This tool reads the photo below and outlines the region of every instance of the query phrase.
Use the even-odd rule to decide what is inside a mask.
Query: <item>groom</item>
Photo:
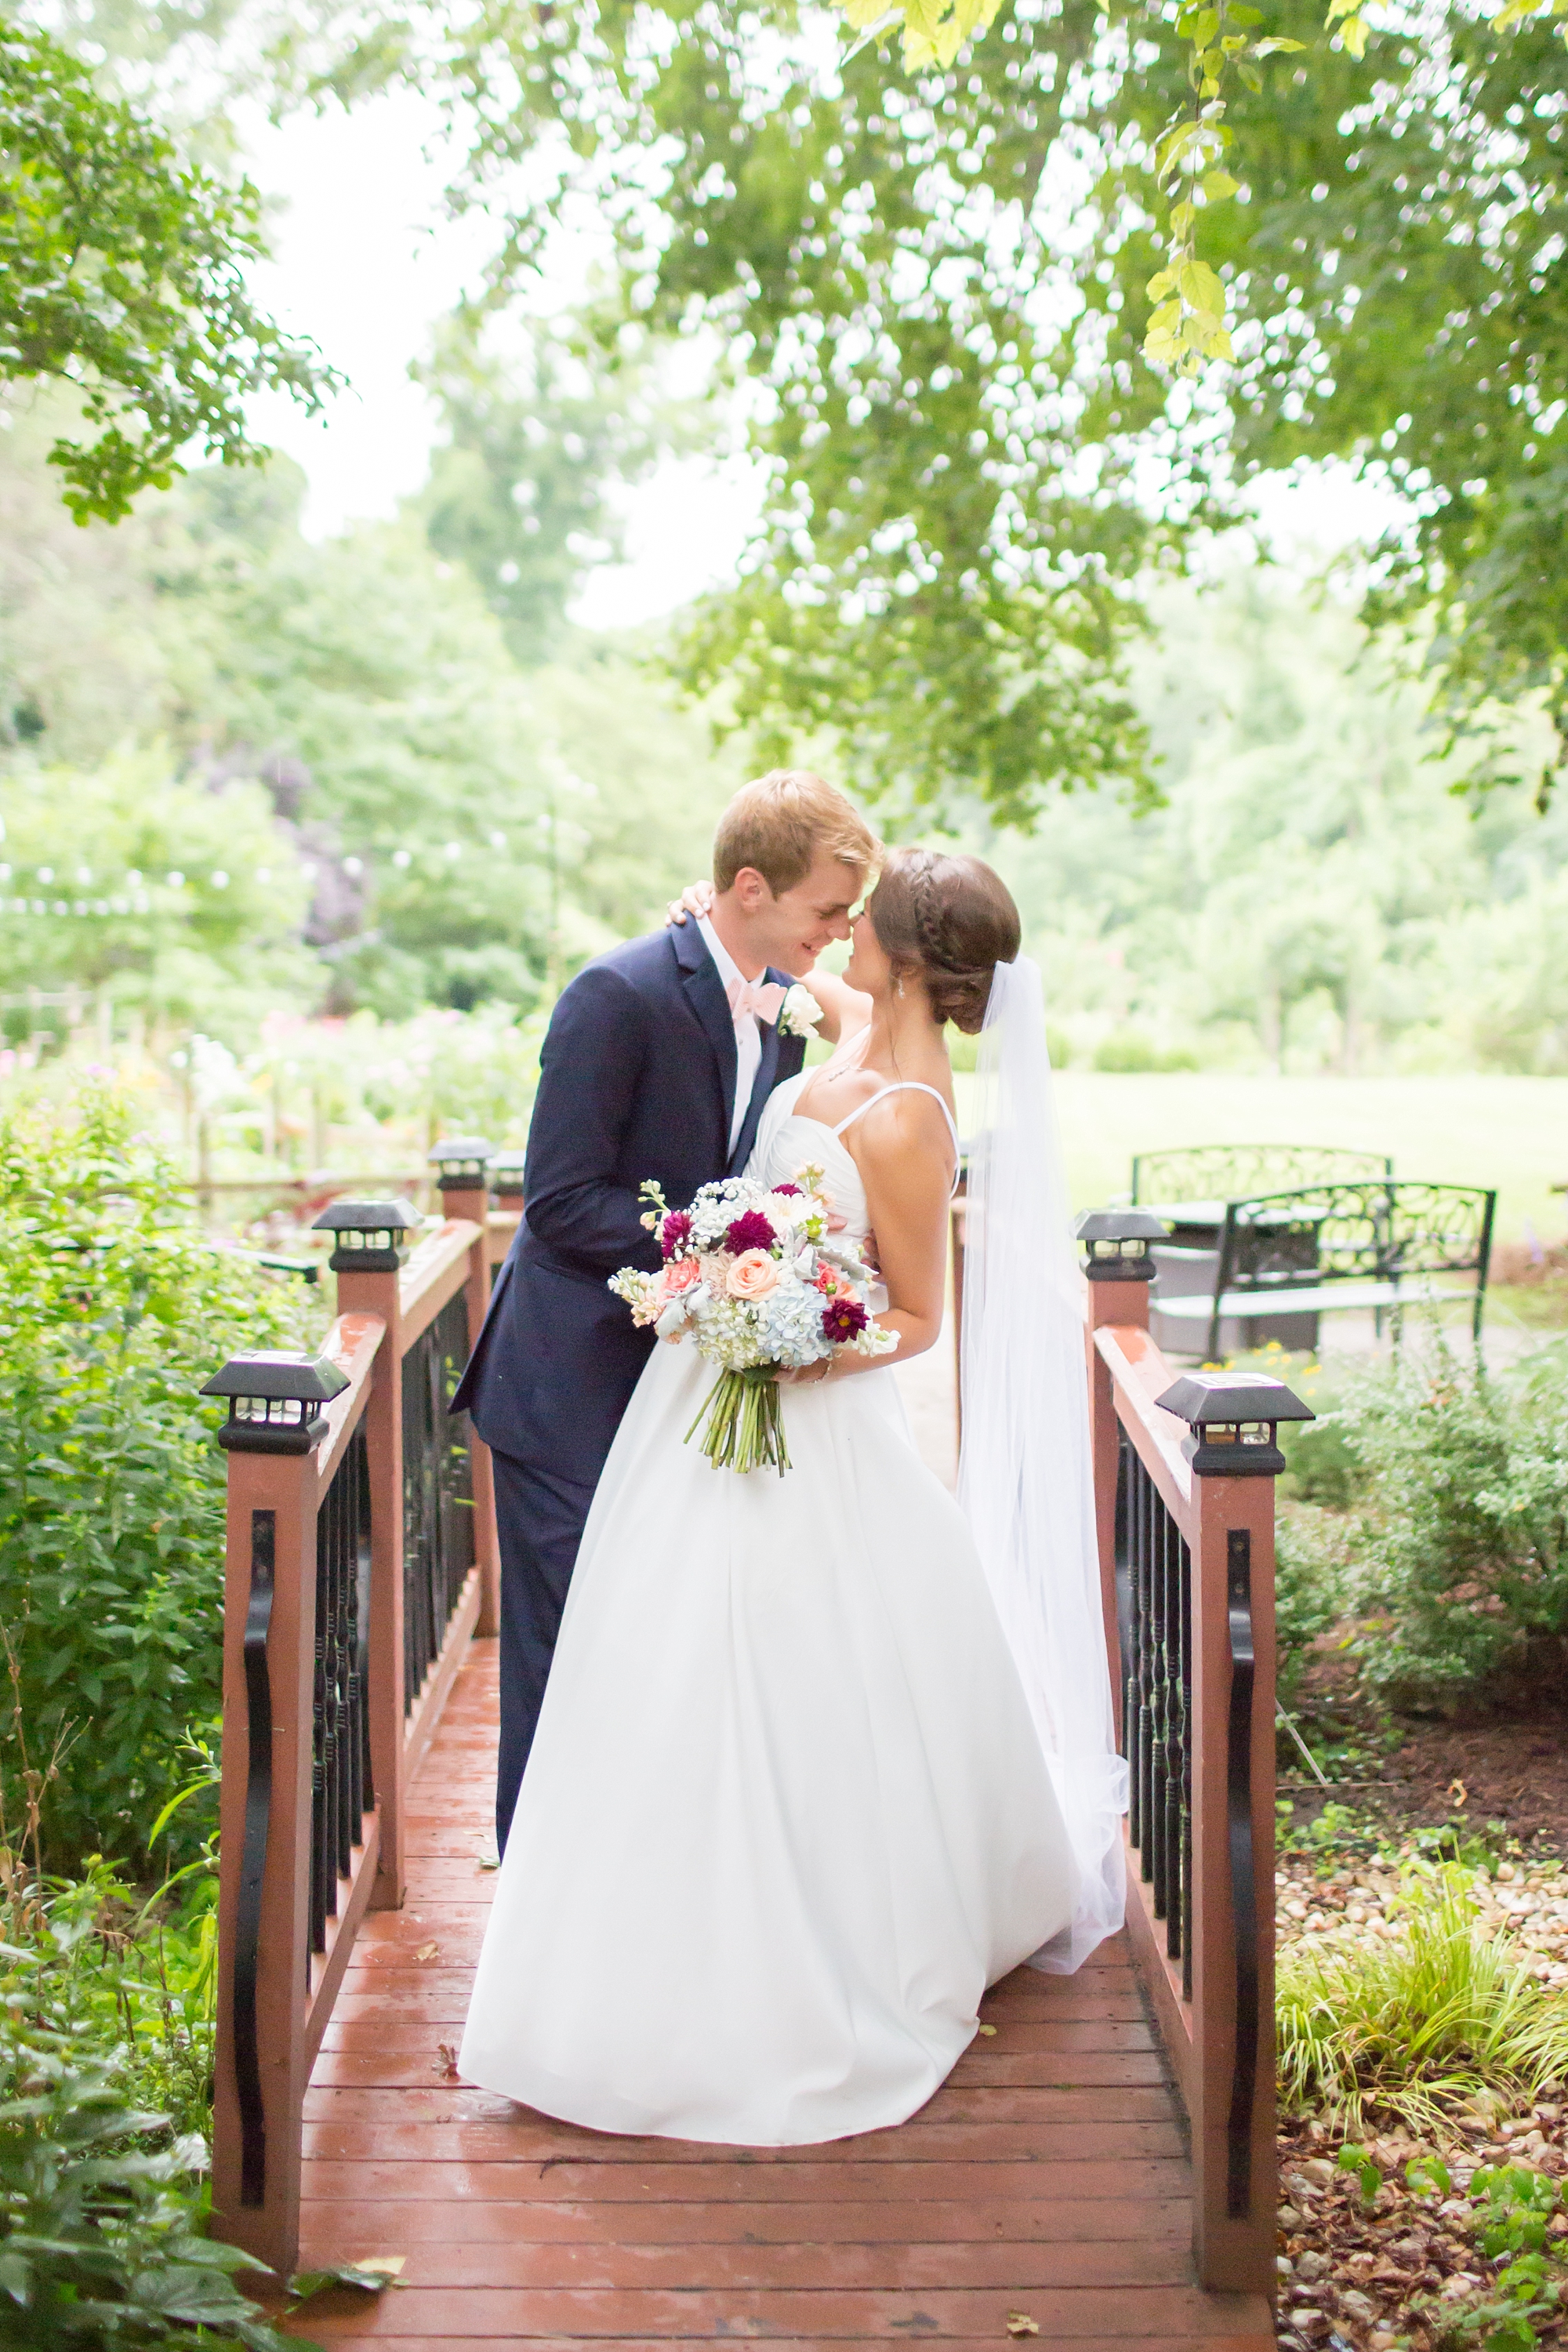
[[[740,789],[724,810],[713,844],[714,901],[709,917],[630,941],[589,963],[561,994],[547,1032],[528,1143],[524,1217],[496,1280],[485,1322],[454,1400],[491,1449],[501,1565],[500,1737],[497,1798],[498,1841],[503,1847],[535,1728],[577,1551],[595,1486],[654,1339],[605,1286],[621,1265],[658,1266],[658,1248],[641,1224],[640,1184],[657,1179],[672,1205],[685,1205],[702,1184],[744,1168],[768,1094],[802,1067],[805,1040],[778,1029],[779,987],[811,969],[830,940],[844,939],[875,853],[875,838],[841,793],[808,771],[776,771]]]

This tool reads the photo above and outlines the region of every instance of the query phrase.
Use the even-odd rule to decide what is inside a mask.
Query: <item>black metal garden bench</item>
[[[1496,1191],[1383,1178],[1331,1182],[1231,1200],[1225,1204],[1211,1286],[1184,1296],[1154,1296],[1165,1343],[1211,1360],[1257,1343],[1264,1325],[1278,1338],[1282,1316],[1311,1324],[1292,1344],[1316,1346],[1316,1318],[1325,1312],[1370,1309],[1379,1316],[1433,1299],[1470,1298],[1473,1337],[1479,1341],[1495,1213]],[[1436,1277],[1468,1274],[1473,1284],[1461,1288]]]

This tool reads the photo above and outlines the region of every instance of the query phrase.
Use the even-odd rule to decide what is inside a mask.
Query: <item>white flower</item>
[[[779,1014],[778,1026],[780,1034],[794,1036],[812,1036],[824,1017],[823,1009],[804,985],[797,982],[786,991]]]

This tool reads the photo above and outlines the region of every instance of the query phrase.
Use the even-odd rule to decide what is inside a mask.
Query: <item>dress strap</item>
[[[892,1094],[905,1090],[921,1091],[930,1096],[941,1108],[952,1136],[955,1151],[954,1189],[963,1158],[963,1149],[954,1119],[944,1098],[935,1088],[918,1081],[891,1082],[858,1107],[829,1131],[837,1138],[841,1138],[846,1129],[870,1108]]]

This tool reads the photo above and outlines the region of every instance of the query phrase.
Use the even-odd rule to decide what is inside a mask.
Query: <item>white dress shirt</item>
[[[761,1060],[762,1044],[757,1016],[747,1011],[733,1018],[737,1052],[737,1077],[728,1147],[732,1157],[746,1115]],[[744,977],[720,940],[708,917],[698,918],[698,926],[727,992],[732,982],[743,982]]]

